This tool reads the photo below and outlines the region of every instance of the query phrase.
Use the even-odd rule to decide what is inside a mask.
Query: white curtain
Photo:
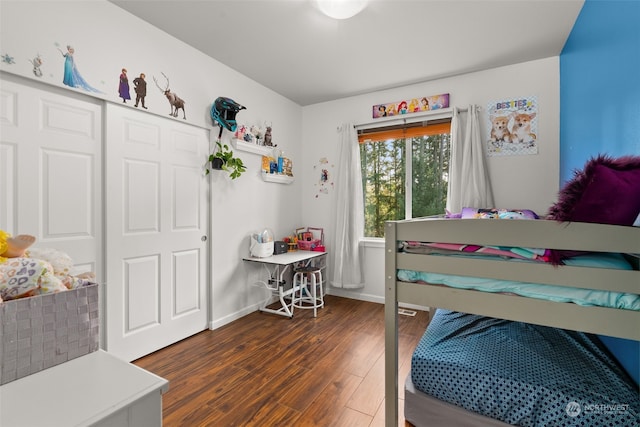
[[[333,270],[333,277],[330,282],[332,286],[342,288],[359,288],[364,287],[364,276],[361,261],[362,257],[360,245],[360,241],[364,234],[364,208],[359,145],[355,129],[352,124],[343,124],[340,129],[338,167],[335,181],[336,187],[336,205],[334,221],[335,226],[333,239],[334,247],[330,248],[330,257]]]
[[[452,213],[458,213],[465,207],[489,208],[495,207],[486,163],[485,153],[483,147],[479,119],[479,106],[469,105],[466,114],[458,108],[454,106],[451,127],[451,148],[447,199],[446,210]]]

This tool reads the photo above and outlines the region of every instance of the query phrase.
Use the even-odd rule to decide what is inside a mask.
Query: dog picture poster
[[[501,156],[538,154],[537,132],[538,128],[538,111],[537,100],[535,96],[528,96],[494,101],[488,103],[487,115],[488,121],[487,156]]]

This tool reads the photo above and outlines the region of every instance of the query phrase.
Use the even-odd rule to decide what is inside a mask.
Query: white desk
[[[158,427],[162,425],[162,394],[168,390],[168,381],[139,367],[124,361],[102,350],[98,350],[89,354],[8,383],[0,387],[0,427],[67,427],[76,426],[109,427]]]
[[[288,270],[290,266],[299,263],[304,263],[308,266],[313,260],[326,255],[326,252],[309,251],[299,250],[298,251],[290,252],[263,258],[248,256],[242,259],[246,261],[259,263],[264,267],[267,272],[267,280],[257,282],[268,289],[279,298],[281,307],[277,309],[271,309],[267,307],[270,301],[270,297],[265,301],[259,310],[288,317],[293,317],[293,313],[284,298],[294,293],[293,285],[290,289],[284,289],[284,275]]]

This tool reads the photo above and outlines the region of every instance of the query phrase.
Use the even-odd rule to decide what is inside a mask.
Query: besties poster
[[[488,103],[488,132],[486,144],[487,148],[487,155],[492,156],[527,155],[538,153],[538,108],[536,96],[509,99],[498,100]]]

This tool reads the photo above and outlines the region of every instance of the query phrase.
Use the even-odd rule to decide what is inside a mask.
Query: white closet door
[[[102,275],[101,224],[102,216],[101,167],[102,133],[101,129],[102,111],[101,102],[76,93],[47,86],[3,73],[0,99],[0,228],[15,234],[31,234],[37,236],[36,246],[59,249],[70,255],[79,271],[95,271],[99,280]]]
[[[209,145],[209,131],[173,120],[140,112],[131,108],[111,104],[107,106],[105,155],[106,159],[106,240],[107,351],[124,359],[130,361],[206,329],[208,317],[207,300],[208,266],[208,183],[202,168]]]

